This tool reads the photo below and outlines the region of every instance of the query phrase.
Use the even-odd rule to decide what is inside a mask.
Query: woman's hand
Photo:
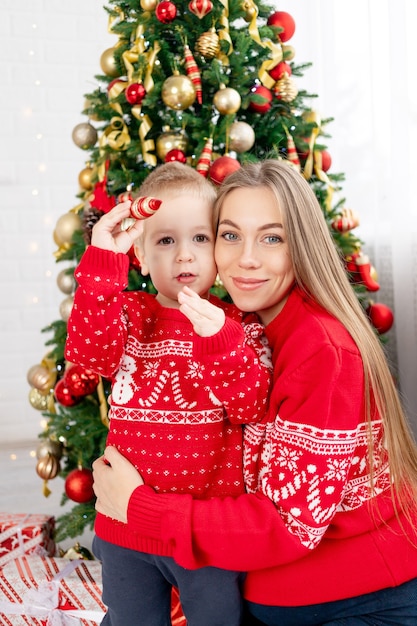
[[[142,477],[133,465],[114,447],[107,447],[103,456],[97,459],[93,464],[93,475],[94,481],[93,488],[97,499],[95,507],[97,511],[105,515],[121,522],[127,523],[127,512],[129,500],[134,490],[139,486],[144,484]]]
[[[190,288],[186,286],[178,293],[178,300],[180,304],[180,310],[190,321],[193,325],[195,333],[202,337],[207,337],[212,336],[221,330],[225,322],[225,314],[223,310],[209,302],[207,299],[202,298]]]
[[[143,220],[136,220],[131,227],[126,230],[122,229],[122,224],[124,219],[131,217],[130,211],[131,201],[126,201],[117,205],[109,212],[103,215],[100,219],[94,226],[92,230],[91,244],[96,247],[118,253],[127,253],[143,231]]]

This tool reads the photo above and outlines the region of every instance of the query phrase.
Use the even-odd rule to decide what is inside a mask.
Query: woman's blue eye
[[[234,241],[237,239],[237,235],[233,233],[227,232],[225,232],[221,234],[221,237],[227,241]]]

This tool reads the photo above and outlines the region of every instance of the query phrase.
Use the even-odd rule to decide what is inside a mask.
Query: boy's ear
[[[145,276],[149,274],[149,270],[147,266],[145,256],[142,245],[140,243],[136,243],[135,245],[134,243],[134,249],[135,255],[138,260],[140,264],[140,268],[141,274]]]

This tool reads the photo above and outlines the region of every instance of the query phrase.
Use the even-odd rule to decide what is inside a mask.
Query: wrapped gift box
[[[103,619],[106,609],[101,599],[102,592],[101,565],[98,561],[76,560],[71,561],[67,559],[24,555],[5,565],[0,575],[0,624],[6,626],[46,626],[97,626]]]
[[[0,513],[0,568],[10,561],[23,554],[38,553],[36,554],[54,556],[56,548],[54,540],[54,533],[55,521],[54,517],[40,514],[23,514]]]

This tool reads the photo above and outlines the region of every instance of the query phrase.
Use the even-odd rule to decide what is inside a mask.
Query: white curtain
[[[345,172],[342,197],[346,198],[346,206],[358,211],[361,223],[356,231],[377,272],[380,289],[373,298],[388,305],[394,311],[395,323],[387,335],[387,351],[413,427],[417,434],[417,218],[416,181],[414,169],[417,144],[417,89],[415,67],[417,56],[417,6],[413,0],[351,0],[344,2],[333,0],[286,0],[277,4],[277,9],[289,12],[296,21],[296,31],[290,42],[296,49],[296,63],[313,62],[313,67],[307,70],[302,79],[297,79],[299,86],[318,96],[311,104],[323,118],[334,117],[326,129],[332,137],[327,140],[332,159],[332,172]]]

